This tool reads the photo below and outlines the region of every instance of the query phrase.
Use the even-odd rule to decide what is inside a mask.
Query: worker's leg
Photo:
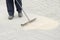
[[[22,7],[22,0],[15,0],[15,5],[16,5],[16,8],[19,13],[22,11],[22,8],[21,8]],[[17,3],[17,2],[19,2]],[[21,5],[19,6],[19,5]],[[21,7],[20,7],[21,6]]]
[[[9,16],[13,16],[14,14],[14,5],[13,0],[6,0],[7,9]]]
[[[22,17],[22,7],[21,9],[22,5],[22,0],[15,0],[15,2],[16,8],[18,12],[18,16],[21,17]]]

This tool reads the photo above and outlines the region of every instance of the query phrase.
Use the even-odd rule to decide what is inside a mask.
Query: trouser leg
[[[7,9],[9,16],[13,16],[14,14],[14,5],[13,0],[6,0]]]
[[[21,7],[22,7],[22,0],[18,0],[16,1],[16,0],[15,1],[16,8],[19,13],[22,11],[22,8]],[[17,1],[20,3],[18,4]],[[19,5],[20,4],[20,6]],[[21,7],[20,7],[21,6]]]

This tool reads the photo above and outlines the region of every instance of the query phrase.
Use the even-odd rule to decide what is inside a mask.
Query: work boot
[[[14,16],[9,16],[8,19],[11,20],[12,20]]]
[[[22,17],[23,16],[22,12],[18,12],[18,17]]]

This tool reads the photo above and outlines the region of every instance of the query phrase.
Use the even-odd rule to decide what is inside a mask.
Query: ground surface
[[[23,18],[18,18],[16,14],[17,14],[17,12],[15,12],[15,16],[14,19],[10,21],[10,20],[7,19],[8,18],[8,14],[6,8],[5,0],[0,0],[0,40],[60,40],[60,25],[58,25],[58,27],[54,29],[51,30],[42,30],[40,29],[40,30],[38,30],[36,29],[36,30],[27,30],[26,32],[25,30],[22,30],[22,27],[20,26],[21,23],[24,23],[23,21],[27,20],[27,19],[24,19],[25,17],[24,15]],[[40,16],[48,17],[50,19],[50,18],[59,22],[59,24],[60,24],[60,0],[23,0],[23,7],[24,9],[27,12],[27,15],[28,13],[33,13],[34,15],[39,15]],[[15,11],[16,11],[16,10]]]

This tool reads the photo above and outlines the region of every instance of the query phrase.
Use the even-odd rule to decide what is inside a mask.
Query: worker
[[[18,17],[22,17],[22,8],[21,8],[22,7],[22,0],[6,0],[7,10],[9,16],[8,17],[9,20],[13,19],[14,18],[14,2],[16,6],[16,9],[18,13]],[[21,5],[19,6],[19,5]],[[21,7],[20,6],[21,6]]]

